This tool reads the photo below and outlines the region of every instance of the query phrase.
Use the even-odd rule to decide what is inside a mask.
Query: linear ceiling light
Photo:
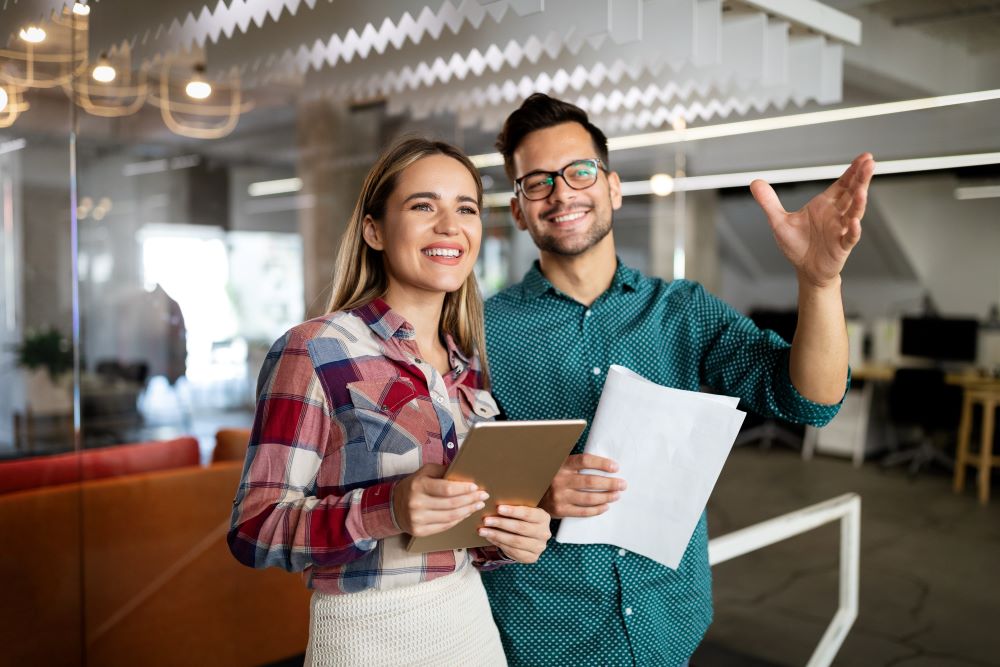
[[[968,200],[1000,197],[1000,185],[990,185],[988,186],[967,186],[959,187],[954,190],[954,197],[959,200]]]
[[[21,138],[16,139],[0,143],[0,155],[20,150],[26,147],[27,143],[25,139]]]
[[[960,94],[923,98],[765,118],[676,130],[670,130],[609,138],[608,144],[609,151],[647,147],[798,127],[865,118],[911,111],[924,110],[1000,99],[1000,88]],[[503,165],[503,158],[498,152],[471,156],[473,163],[480,168]]]
[[[297,177],[290,178],[256,182],[252,183],[248,186],[248,194],[253,197],[298,192],[302,187],[302,180]]]
[[[130,163],[124,165],[122,172],[125,177],[132,177],[156,173],[171,170],[184,169],[191,168],[200,164],[201,159],[199,155],[193,154],[147,161]]]
[[[835,179],[841,175],[848,164],[807,167],[698,176],[678,177],[673,179],[673,192],[717,189],[748,186],[754,180],[759,178],[773,184]],[[876,162],[874,174],[879,175],[928,171],[995,164],[1000,164],[1000,152],[894,160]],[[655,194],[651,180],[621,182],[622,196],[648,195]],[[507,192],[485,194],[484,202],[487,206],[500,208],[508,206],[513,193]]]

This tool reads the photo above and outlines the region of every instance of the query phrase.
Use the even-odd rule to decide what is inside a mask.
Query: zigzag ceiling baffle
[[[350,3],[328,1],[234,0],[228,7],[220,1],[213,10],[183,1],[163,8],[157,22],[118,20],[114,30],[94,21],[92,51],[125,41],[134,45],[138,59],[152,60],[165,51],[204,46],[210,71],[220,74],[238,70],[246,83],[280,79],[303,80],[307,93],[346,99],[386,98],[392,111],[406,111],[418,116],[445,111],[457,112],[463,123],[493,126],[530,90],[547,90],[576,100],[615,131],[660,125],[680,115],[689,120],[809,102],[830,103],[840,100],[842,42],[858,43],[861,29],[855,20],[812,0],[801,0],[789,8],[778,0],[749,0],[724,6],[719,0],[467,0],[430,5],[410,2]],[[107,9],[125,0],[100,0]]]

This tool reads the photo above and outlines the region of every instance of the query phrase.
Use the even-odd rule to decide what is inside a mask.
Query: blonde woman
[[[255,421],[228,539],[232,553],[247,566],[304,571],[313,590],[307,665],[506,664],[478,571],[511,562],[534,563],[549,538],[549,517],[541,508],[503,507],[480,528],[493,547],[415,554],[405,551],[407,535],[427,536],[446,530],[482,507],[488,491],[441,478],[474,421],[493,418],[499,410],[489,393],[484,351],[482,306],[473,271],[481,240],[482,185],[477,170],[462,152],[448,144],[410,138],[389,149],[368,173],[340,248],[328,314],[296,326],[274,344],[261,371]]]

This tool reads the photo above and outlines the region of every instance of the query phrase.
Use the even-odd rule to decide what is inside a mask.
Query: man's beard
[[[591,249],[604,239],[610,232],[612,228],[612,221],[609,215],[606,221],[598,219],[583,237],[560,238],[546,234],[532,226],[527,227],[535,246],[541,251],[568,257],[577,256]]]

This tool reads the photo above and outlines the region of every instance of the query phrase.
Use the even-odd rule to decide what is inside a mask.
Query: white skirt
[[[304,667],[324,667],[366,665],[464,665],[503,666],[507,664],[499,636],[478,571],[468,564],[461,571],[430,581],[395,589],[366,591],[341,595],[327,595],[315,591],[311,599],[309,642]]]

